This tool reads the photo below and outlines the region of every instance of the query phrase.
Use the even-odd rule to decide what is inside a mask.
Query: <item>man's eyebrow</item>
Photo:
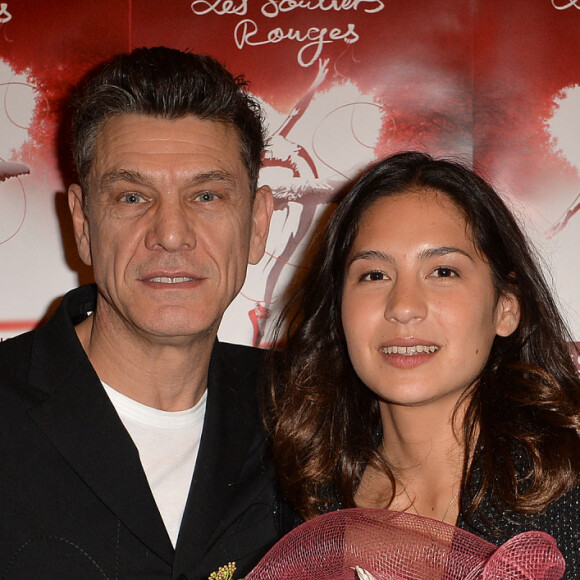
[[[107,190],[117,183],[123,181],[124,181],[138,185],[147,185],[151,182],[143,174],[137,171],[122,169],[116,169],[108,172],[101,176],[99,180],[99,188],[103,190]]]
[[[214,170],[197,174],[190,179],[185,181],[184,186],[194,186],[209,182],[223,182],[232,185],[236,185],[237,181],[231,173],[219,170]]]
[[[465,256],[473,262],[473,257],[466,251],[454,246],[442,246],[440,247],[427,248],[418,253],[418,258],[421,260],[448,255],[454,253],[458,253]],[[392,263],[395,261],[391,255],[378,250],[367,250],[358,252],[351,257],[347,263],[347,267],[351,266],[356,260],[377,260]]]
[[[128,169],[115,169],[104,174],[99,181],[100,188],[104,190],[111,188],[116,183],[123,181],[137,185],[151,186],[154,183],[152,179],[140,172]],[[189,187],[195,186],[210,182],[223,182],[232,185],[237,183],[236,179],[228,172],[219,170],[213,170],[197,174],[186,180],[182,185]]]

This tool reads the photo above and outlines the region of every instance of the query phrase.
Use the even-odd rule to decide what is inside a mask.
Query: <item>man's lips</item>
[[[164,284],[174,284],[194,281],[196,279],[192,277],[182,276],[171,277],[163,276],[157,276],[149,279],[148,282]]]
[[[203,281],[204,277],[194,273],[190,270],[164,269],[152,269],[147,272],[145,272],[139,277],[142,283],[158,286],[189,285],[193,283],[199,283]]]

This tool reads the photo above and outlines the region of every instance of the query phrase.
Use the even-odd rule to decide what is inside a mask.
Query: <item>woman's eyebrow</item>
[[[421,260],[448,255],[454,253],[458,253],[465,256],[473,262],[473,258],[469,253],[462,249],[454,246],[441,246],[437,247],[425,248],[419,252],[418,257]],[[347,263],[347,267],[351,266],[355,261],[362,260],[377,260],[390,263],[394,263],[395,259],[391,255],[379,250],[365,250],[356,253],[351,257]]]
[[[432,257],[436,257],[443,256],[455,253],[458,253],[465,256],[473,262],[473,257],[466,251],[458,247],[452,246],[442,246],[440,247],[426,248],[419,253],[419,259],[428,259]]]
[[[351,266],[355,261],[362,260],[376,260],[388,262],[394,262],[394,258],[390,255],[384,252],[377,250],[366,250],[355,253],[347,262],[347,267]]]

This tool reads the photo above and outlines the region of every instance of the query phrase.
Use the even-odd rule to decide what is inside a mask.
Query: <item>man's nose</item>
[[[179,200],[163,200],[158,203],[152,216],[151,223],[146,236],[146,245],[150,250],[162,249],[168,252],[174,252],[187,249],[193,249],[196,244],[196,238],[193,212],[182,204]]]

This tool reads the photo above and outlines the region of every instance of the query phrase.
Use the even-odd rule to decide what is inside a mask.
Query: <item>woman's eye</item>
[[[386,279],[386,277],[384,273],[380,271],[372,271],[362,275],[361,277],[361,281],[380,281]]]
[[[433,275],[436,277],[440,277],[444,278],[457,276],[457,273],[452,269],[448,267],[439,267],[434,270]]]

